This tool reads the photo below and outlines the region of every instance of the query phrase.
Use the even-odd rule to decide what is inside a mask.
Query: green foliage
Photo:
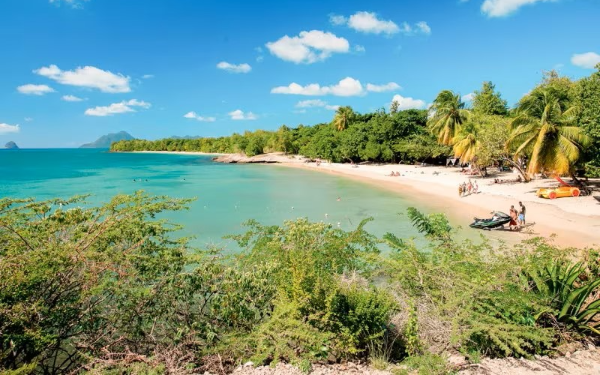
[[[478,115],[493,115],[506,116],[508,113],[507,104],[506,100],[502,99],[500,93],[495,91],[495,85],[489,81],[483,82],[481,91],[475,91],[472,103],[473,112]]]
[[[445,215],[441,214],[435,214],[425,215],[412,206],[407,209],[407,215],[413,224],[421,233],[425,234],[428,238],[445,242],[450,240],[451,228]]]
[[[415,372],[420,375],[444,375],[451,374],[452,371],[445,359],[441,356],[429,353],[424,353],[423,355],[411,356],[402,362],[402,365],[406,367],[406,369],[398,369],[392,372],[395,375],[403,375],[414,374]]]
[[[598,290],[600,283],[597,273],[592,273],[593,278],[586,280],[581,279],[586,267],[582,262],[574,264],[560,260],[545,265],[542,269],[529,270],[528,275],[536,291],[546,295],[550,298],[553,311],[543,311],[542,313],[551,314],[557,321],[571,326],[575,329],[584,332],[590,332],[600,336],[600,324],[595,318],[600,312],[600,300],[589,301],[590,297]]]
[[[600,167],[600,131],[600,65],[597,65],[597,70],[588,77],[583,78],[576,83],[575,94],[575,105],[579,108],[578,123],[585,132],[592,140],[592,146],[585,150],[585,160],[590,162],[590,167]],[[600,171],[595,174],[600,175]]]
[[[439,143],[445,145],[452,145],[454,138],[459,132],[463,123],[467,121],[469,117],[469,111],[465,109],[465,105],[462,101],[460,95],[448,90],[442,90],[437,96],[430,109],[432,115],[428,122],[428,125],[432,133],[437,136]]]

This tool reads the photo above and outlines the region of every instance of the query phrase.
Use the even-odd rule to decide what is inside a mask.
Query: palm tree
[[[439,143],[446,145],[452,145],[454,137],[459,131],[461,126],[470,116],[469,111],[464,108],[465,104],[463,103],[459,94],[456,94],[449,90],[444,90],[439,93],[433,103],[430,109],[431,117],[428,124],[433,134],[437,135]]]
[[[462,162],[471,162],[475,160],[480,147],[481,147],[481,143],[478,137],[479,130],[476,124],[468,122],[454,138],[453,149],[456,158],[460,158]]]
[[[521,101],[517,110],[517,116],[511,123],[512,133],[507,143],[508,148],[514,150],[514,160],[526,155],[529,159],[527,172],[532,174],[542,171],[546,171],[561,174],[569,174],[573,177],[573,168],[580,156],[582,147],[586,146],[590,141],[581,128],[575,125],[577,107],[567,107],[552,90],[542,88],[531,93]]]
[[[350,106],[344,106],[338,108],[334,116],[332,123],[339,132],[347,128],[349,123],[352,121],[355,115],[354,112]]]

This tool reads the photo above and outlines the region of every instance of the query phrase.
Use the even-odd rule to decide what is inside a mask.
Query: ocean
[[[369,232],[378,236],[391,232],[402,238],[414,237],[421,243],[422,237],[412,226],[406,216],[406,208],[414,203],[400,195],[372,185],[337,176],[306,170],[276,166],[213,163],[210,156],[139,153],[111,153],[106,150],[90,149],[24,149],[0,151],[0,197],[47,199],[52,198],[67,198],[75,195],[90,194],[89,204],[97,205],[107,201],[114,195],[142,190],[155,195],[164,195],[180,198],[195,198],[189,210],[164,214],[167,219],[184,226],[181,235],[194,236],[193,245],[201,247],[210,244],[232,249],[236,246],[222,237],[226,235],[244,233],[242,223],[253,218],[263,224],[273,225],[304,217],[312,221],[322,221],[345,230],[354,229],[364,218],[375,218],[365,227]]]

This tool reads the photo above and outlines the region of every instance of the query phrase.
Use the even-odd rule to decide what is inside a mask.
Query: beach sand
[[[526,206],[527,212],[526,218],[527,226],[518,232],[505,231],[499,238],[511,243],[537,236],[549,237],[554,235],[554,243],[561,246],[588,247],[600,245],[600,205],[592,196],[549,200],[537,197],[534,192],[541,187],[555,187],[558,181],[551,179],[535,180],[529,183],[494,183],[494,178],[482,178],[478,176],[467,176],[460,172],[460,168],[390,164],[384,165],[365,165],[353,166],[348,164],[326,163],[308,163],[285,160],[279,165],[307,169],[347,176],[401,193],[415,200],[417,207],[421,201],[429,207],[434,207],[440,212],[444,213],[454,222],[460,222],[466,228],[472,221],[474,217],[490,217],[490,212],[496,210],[508,213],[511,205],[518,209],[519,200]],[[467,182],[476,181],[479,186],[479,193],[461,197],[458,193],[458,185],[463,182]],[[515,173],[503,173],[500,177],[505,180],[514,179],[519,175]],[[400,177],[389,176],[392,171],[400,172]]]
[[[526,227],[517,232],[497,230],[483,233],[510,244],[535,236],[552,237],[555,244],[562,246],[583,247],[600,247],[600,205],[592,196],[550,200],[536,197],[535,192],[540,187],[555,187],[558,183],[553,179],[540,179],[527,183],[494,183],[494,177],[514,181],[519,175],[515,172],[503,172],[491,178],[482,178],[478,176],[469,176],[460,172],[460,168],[448,167],[393,164],[377,165],[357,165],[321,162],[319,166],[314,162],[306,163],[304,157],[285,155],[281,153],[272,153],[249,158],[242,155],[226,154],[221,158],[225,162],[266,162],[279,166],[307,169],[327,173],[335,174],[358,180],[399,193],[414,200],[417,207],[424,205],[448,216],[452,222],[468,228],[474,217],[485,218],[491,216],[490,211],[500,211],[508,213],[511,205],[518,209],[518,204],[521,200],[527,209]],[[479,187],[479,193],[461,197],[458,193],[458,184],[475,180]],[[169,154],[207,155],[199,152],[156,152]],[[389,176],[392,171],[401,172],[398,178]]]

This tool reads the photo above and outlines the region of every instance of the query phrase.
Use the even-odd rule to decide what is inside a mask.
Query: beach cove
[[[472,222],[473,217],[489,217],[492,210],[508,212],[511,205],[518,207],[518,202],[522,201],[527,208],[527,226],[521,232],[505,232],[499,238],[510,243],[538,236],[547,237],[553,236],[553,241],[558,245],[576,247],[590,247],[600,243],[600,204],[591,196],[550,200],[539,198],[533,193],[539,188],[556,186],[557,182],[552,179],[534,180],[529,183],[494,183],[494,178],[485,178],[461,173],[459,168],[431,166],[392,164],[380,165],[358,165],[335,163],[320,163],[308,162],[302,157],[274,153],[255,157],[256,161],[279,166],[305,169],[340,175],[385,188],[431,206],[439,208],[439,212],[445,213],[454,222],[461,222],[465,228]],[[458,185],[470,179],[479,183],[479,193],[461,197],[458,193]],[[504,173],[502,179],[516,179],[517,173]],[[391,171],[400,172],[400,177],[390,177]]]

